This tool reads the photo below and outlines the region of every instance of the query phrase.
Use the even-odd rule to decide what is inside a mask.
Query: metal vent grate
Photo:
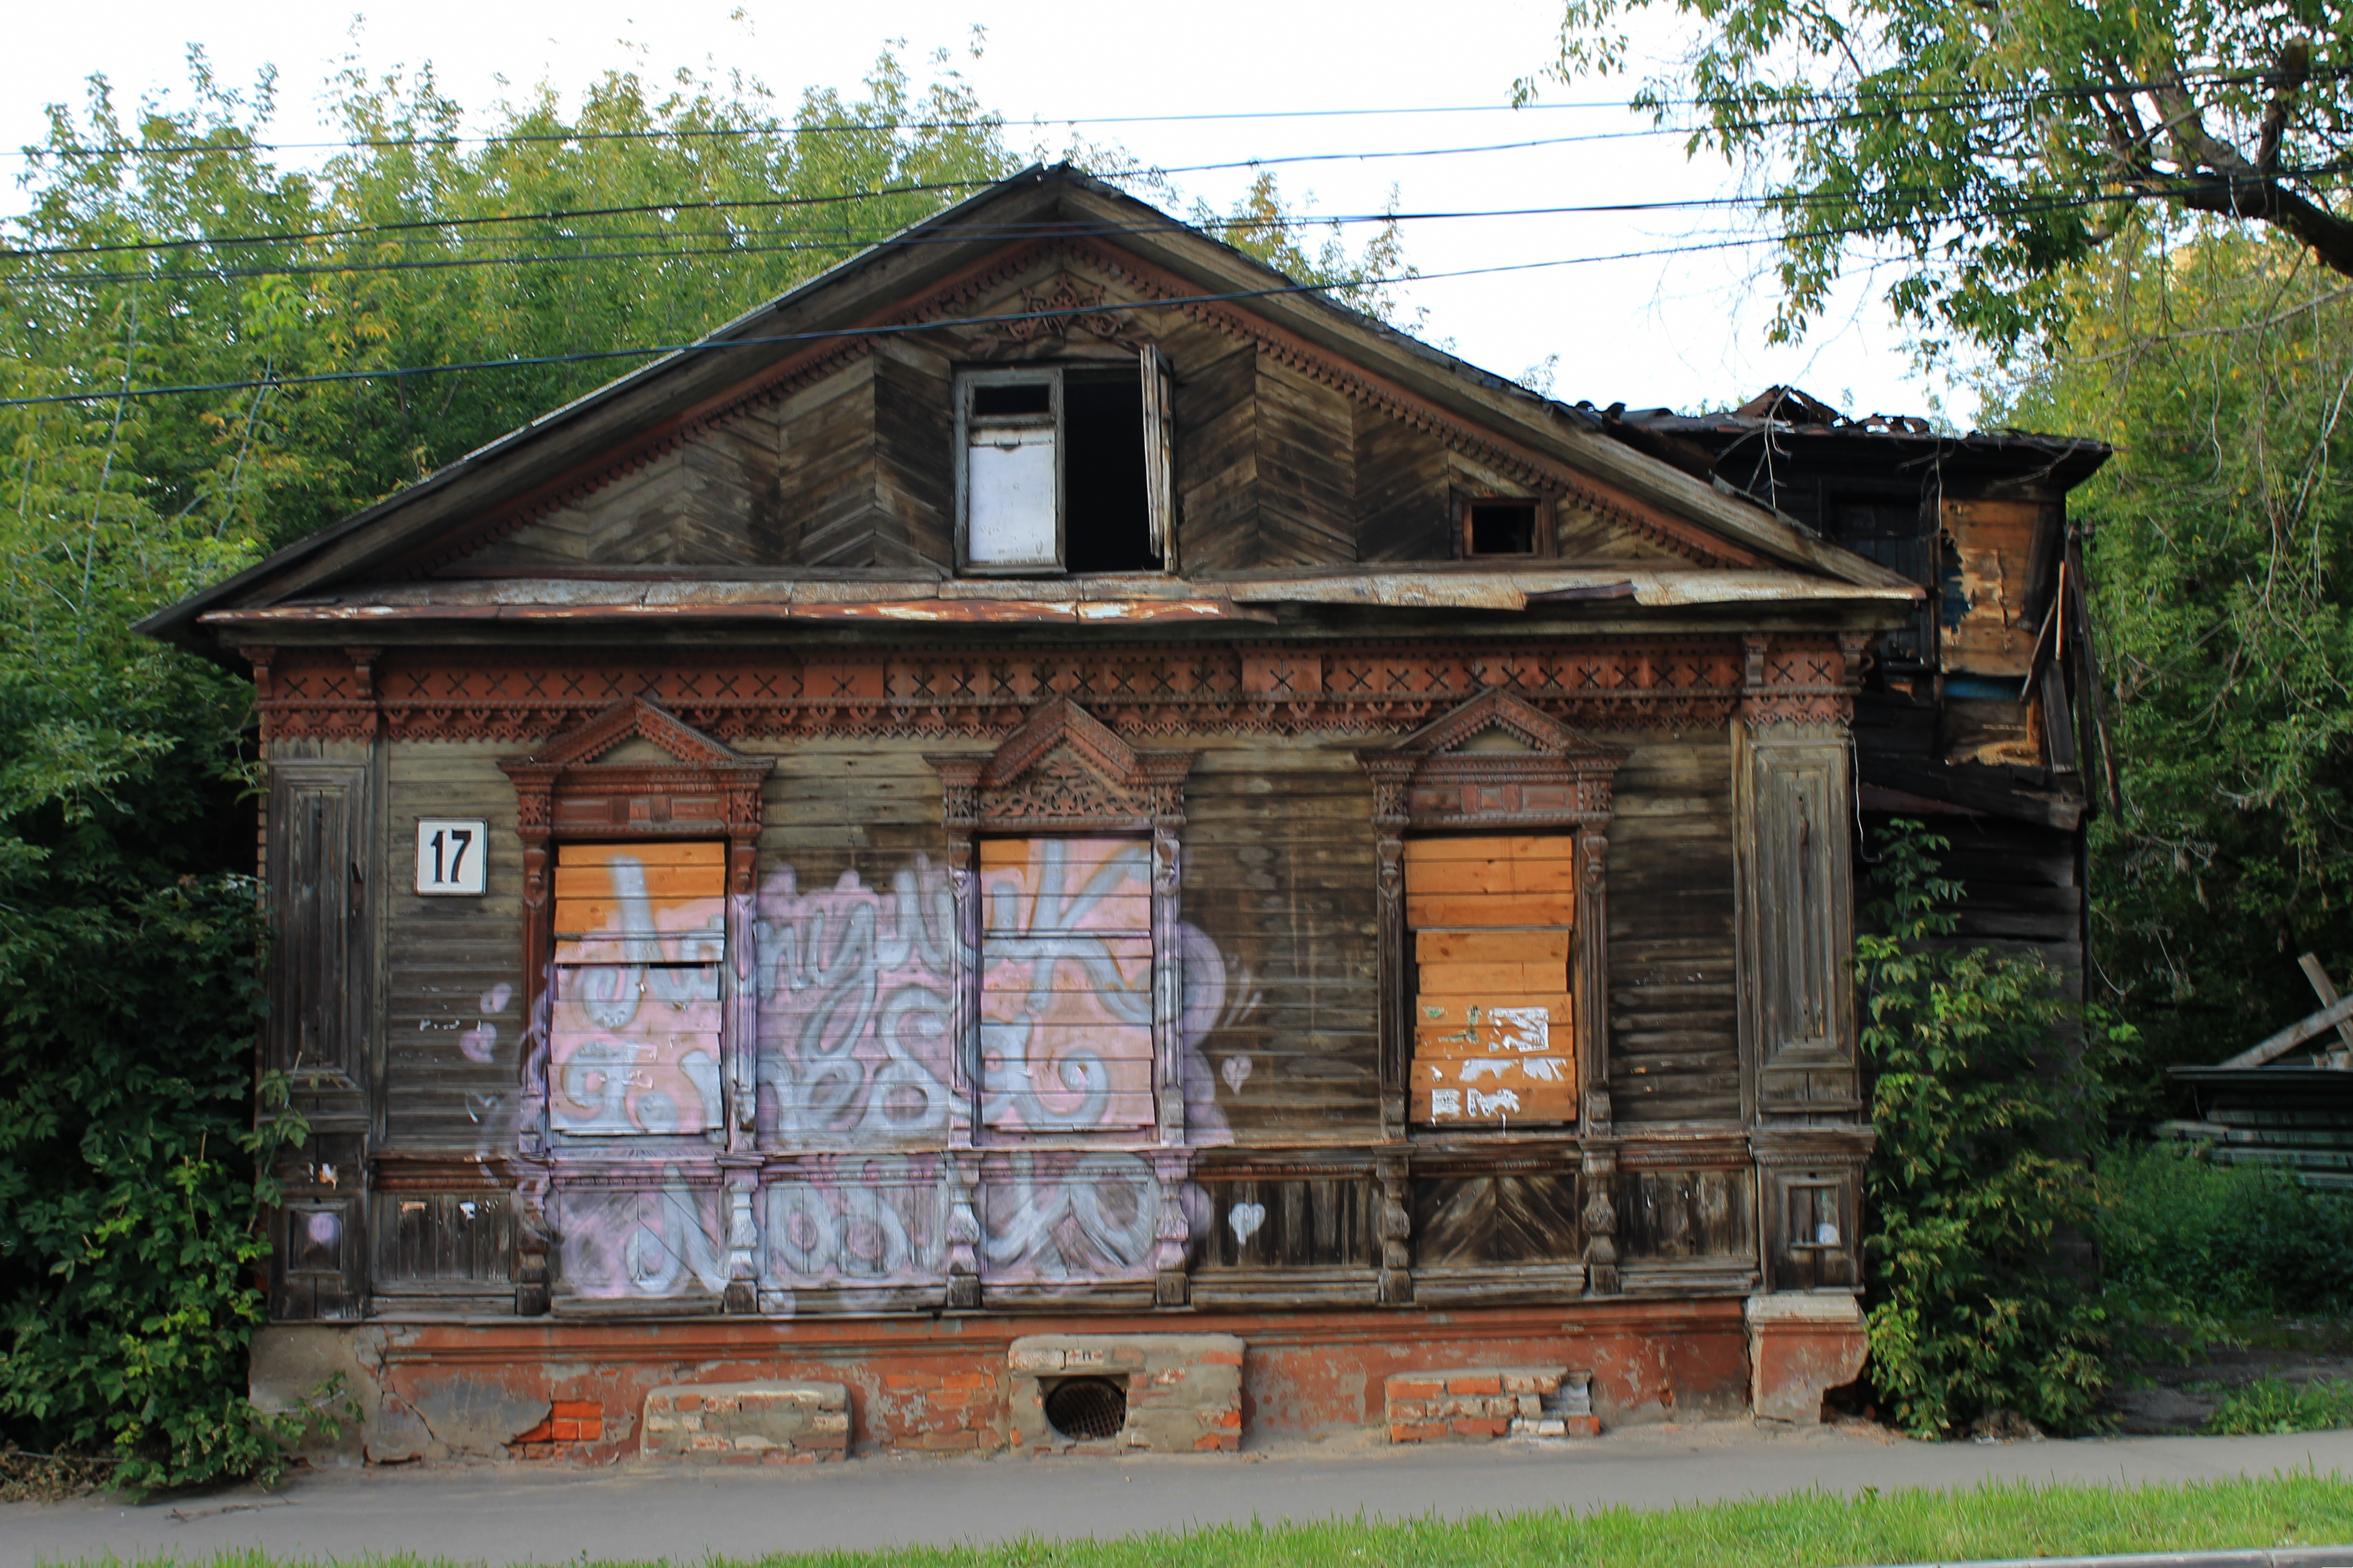
[[[1046,1418],[1060,1436],[1074,1441],[1115,1437],[1124,1426],[1127,1401],[1124,1385],[1107,1378],[1091,1377],[1059,1380],[1045,1390],[1043,1402]]]

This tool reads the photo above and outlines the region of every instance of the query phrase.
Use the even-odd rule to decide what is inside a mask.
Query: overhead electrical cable
[[[1035,228],[965,226],[934,234],[908,234],[902,228],[854,230],[670,229],[476,237],[470,244],[596,245],[627,241],[712,239],[725,242],[708,246],[671,245],[649,249],[588,249],[523,254],[412,256],[370,260],[343,257],[280,265],[205,265],[132,271],[54,270],[0,274],[0,283],[79,285],[174,284],[245,279],[572,265],[587,262],[718,258],[794,253],[849,254],[885,241],[912,246],[1019,240],[1036,236]],[[1778,211],[1860,208],[1936,192],[1887,187],[1862,193],[1810,192],[1485,209],[1406,211],[1328,216],[1297,221],[1297,227],[1539,216],[1628,215],[1675,211]],[[1259,218],[1213,216],[1196,221],[1057,226],[1057,235],[1088,237],[1115,237],[1255,227]],[[1974,215],[1981,218],[2164,197],[2165,192],[2053,194]],[[2348,172],[2353,163],[2338,163],[2281,172],[2307,183]],[[0,259],[39,253],[0,253]]]
[[[907,323],[887,323],[784,334],[705,339],[681,344],[646,345],[421,366],[388,367],[160,386],[121,388],[0,398],[0,408],[146,398],[519,369],[629,358],[650,359],[717,353],[747,347],[810,343],[850,338],[898,335],[1081,316],[1185,308],[1195,305],[1406,284],[1721,250],[1799,238],[1836,237],[1877,232],[1884,226],[1832,226],[1795,234],[1768,234],[1605,254],[1356,279],[1336,283],[1293,283],[1254,289],[1133,301],[1116,301]],[[2102,204],[2123,198],[2105,195],[2089,198],[2053,198],[2051,208]]]
[[[695,127],[653,131],[459,132],[331,141],[237,141],[145,144],[26,146],[10,155],[27,158],[198,155],[244,152],[396,150],[417,147],[824,135],[1165,123],[1527,111],[1624,110],[1630,106],[1621,100],[1452,106],[1405,106],[1366,109],[1229,111],[1123,116],[983,116],[975,118]],[[1895,107],[1962,107],[2000,102],[2023,103],[2194,86],[2264,86],[2274,79],[2271,69],[2193,71],[2165,80],[2103,82],[2003,89],[1914,89],[1859,90],[1855,88],[1761,89],[1765,100],[1792,105],[1865,100]],[[1640,106],[1648,109],[1711,109],[1755,105],[1757,95],[1719,94],[1661,98]],[[2341,79],[2353,73],[2353,66],[2323,66],[2310,70],[2307,81]]]

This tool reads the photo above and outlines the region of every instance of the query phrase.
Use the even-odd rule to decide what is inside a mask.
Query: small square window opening
[[[1525,556],[1535,554],[1537,543],[1538,504],[1531,500],[1472,500],[1465,505],[1463,530],[1463,552],[1466,557]]]

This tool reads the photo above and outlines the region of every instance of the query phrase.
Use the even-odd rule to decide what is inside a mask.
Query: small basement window
[[[967,572],[1029,574],[1156,571],[1168,565],[1169,521],[1173,513],[1168,374],[1166,359],[1148,347],[1139,352],[1136,370],[1055,365],[967,372],[958,378],[958,493],[961,564]]]
[[[1539,502],[1527,500],[1476,499],[1464,503],[1461,552],[1466,558],[1534,555],[1538,548]]]

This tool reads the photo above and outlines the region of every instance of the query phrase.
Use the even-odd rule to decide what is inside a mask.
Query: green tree
[[[2353,132],[2353,7],[2341,0],[2031,0],[1995,6],[1970,0],[1567,0],[1556,61],[1518,85],[1525,100],[1542,83],[1625,71],[1631,58],[1626,20],[1639,11],[1680,22],[1693,42],[1677,64],[1642,85],[1633,102],[1689,131],[1688,150],[1720,153],[1743,170],[1781,247],[1779,335],[1794,336],[1823,308],[1832,284],[1857,260],[1895,264],[1887,298],[1899,313],[1931,331],[1949,329],[2005,349],[2063,326],[2074,301],[2070,271],[2155,209],[2161,226],[2186,214],[2217,214],[2273,228],[2337,272],[2353,276],[2353,226],[2334,203]]]
[[[2316,1005],[2294,958],[2316,949],[2343,975],[2353,947],[2353,604],[2345,570],[2353,542],[2353,485],[2346,468],[2348,395],[2353,384],[2353,293],[2285,237],[2215,229],[2180,244],[2118,244],[2073,281],[2073,326],[2053,354],[1998,392],[1991,417],[2034,427],[2102,432],[2121,452],[2072,502],[2071,511],[2092,533],[2093,598],[2124,767],[2124,808],[2093,826],[2094,956],[2098,978],[2148,1034],[2147,1066],[2221,1060]],[[2153,1070],[2140,1083],[2146,1107],[2162,1091]]]

